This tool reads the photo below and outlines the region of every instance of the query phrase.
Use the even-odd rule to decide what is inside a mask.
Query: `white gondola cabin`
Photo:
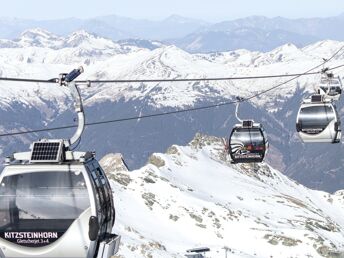
[[[112,233],[115,217],[115,212],[111,188],[105,174],[92,153],[85,153],[68,151],[64,152],[63,141],[49,141],[35,143],[31,153],[17,153],[8,159],[7,164],[0,176],[0,258],[48,257],[109,258],[117,252],[120,239],[117,235]]]
[[[76,102],[75,106],[78,116],[78,128],[74,135],[68,140],[43,140],[33,143],[30,152],[16,153],[6,159],[6,165],[0,176],[0,258],[58,258],[62,257],[71,258],[110,258],[118,251],[120,237],[112,232],[115,220],[115,210],[111,188],[108,179],[92,152],[73,152],[71,147],[79,141],[85,125],[85,120],[80,93],[75,83],[71,82],[84,71],[80,67],[67,74],[62,74],[60,78],[60,85],[69,87]]]
[[[335,76],[331,73],[326,73],[328,74],[323,75],[320,82],[317,93],[322,95],[326,95],[326,98],[335,100],[335,101],[339,100],[340,97],[342,93],[342,82],[339,76],[337,77],[333,77]]]
[[[332,143],[336,143],[340,142],[341,136],[340,118],[337,112],[335,104],[330,100],[326,100],[323,95],[314,95],[309,99],[305,99],[301,105],[297,115],[296,128],[299,135],[303,142],[315,142]]]

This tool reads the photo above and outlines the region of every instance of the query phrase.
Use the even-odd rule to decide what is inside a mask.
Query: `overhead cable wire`
[[[227,77],[191,78],[183,78],[177,79],[179,78],[163,79],[136,79],[132,80],[128,79],[128,80],[124,79],[112,80],[76,80],[75,83],[83,83],[81,84],[90,83],[94,84],[97,83],[101,84],[112,83],[142,83],[165,82],[183,82],[206,81],[219,81],[242,80],[264,79],[275,78],[292,77],[299,76],[303,76],[320,74],[322,72],[320,71],[316,72],[301,73],[289,74],[264,75],[248,76]],[[44,83],[55,84],[59,82],[59,78],[48,79],[50,80],[38,79],[18,78],[8,77],[0,77],[0,81],[7,81],[29,83]],[[341,66],[327,69],[330,71],[344,66],[344,65],[339,65]]]
[[[339,65],[331,68],[328,68],[328,71],[330,71],[338,69],[344,67],[344,64],[341,64],[343,65]]]
[[[322,66],[332,60],[338,53],[344,49],[344,44],[340,49],[333,54],[329,59],[325,59],[324,62],[310,69],[303,73],[291,75],[289,76],[295,76],[288,80],[268,89],[253,95],[247,98],[243,98],[239,100],[225,102],[204,106],[184,109],[166,112],[145,115],[123,118],[101,121],[91,122],[84,125],[90,126],[128,121],[142,119],[157,117],[182,113],[195,111],[209,109],[218,107],[223,106],[235,104],[239,102],[244,102],[252,99],[262,95],[277,88],[282,86],[302,76],[306,75],[310,73],[314,74],[318,74],[322,72],[312,72],[314,70]],[[77,125],[69,125],[57,127],[40,129],[23,131],[7,133],[0,134],[0,137],[13,136],[33,133],[44,132],[59,130],[68,129],[77,127]],[[334,67],[327,69],[330,70],[334,70],[339,68],[344,67],[344,64]]]
[[[60,80],[55,78],[53,79],[46,80],[40,79],[34,79],[22,78],[4,77],[0,77],[0,81],[9,81],[16,82],[33,83],[51,83],[55,84],[59,82],[57,81]]]
[[[137,79],[129,80],[131,79],[105,80],[93,80],[85,81],[87,80],[80,81],[76,81],[76,83],[92,83],[90,84],[99,83],[103,84],[110,83],[143,83],[164,82],[184,82],[205,81],[221,81],[242,80],[263,79],[276,78],[291,77],[296,76],[301,74],[279,74],[280,75],[266,75],[246,76],[230,77],[226,77],[194,78],[182,78],[160,79]],[[302,74],[303,75],[313,75],[321,73],[322,72],[311,72],[313,73]]]
[[[182,78],[160,79],[136,79],[132,80],[128,79],[108,80],[76,80],[75,83],[90,84],[123,83],[142,83],[165,82],[185,82],[208,81],[219,81],[242,80],[263,79],[276,78],[291,77],[301,75],[305,76],[308,75],[314,75],[322,72],[310,72],[312,73],[292,74],[288,74],[266,75],[248,76],[228,77],[213,77],[205,78],[207,77],[197,78]],[[28,83],[58,83],[60,79],[56,78],[47,80],[37,79],[18,78],[6,77],[0,77],[0,81],[8,81]]]

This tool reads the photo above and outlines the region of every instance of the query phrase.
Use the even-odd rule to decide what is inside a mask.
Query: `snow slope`
[[[120,257],[182,257],[187,249],[206,246],[212,250],[208,257],[224,257],[223,247],[229,247],[229,257],[344,257],[344,219],[342,215],[344,208],[344,191],[339,191],[333,195],[323,192],[311,190],[296,183],[264,163],[256,166],[247,164],[235,165],[230,164],[229,158],[224,154],[222,141],[218,138],[197,134],[187,147],[174,145],[167,150],[166,154],[152,154],[147,165],[138,170],[128,172],[120,161],[120,157],[110,154],[102,159],[101,163],[112,183],[117,213],[115,231],[122,235],[122,244],[120,248]]]

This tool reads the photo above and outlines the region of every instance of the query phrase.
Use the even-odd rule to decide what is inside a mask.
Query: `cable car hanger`
[[[240,97],[236,97],[237,102],[236,103],[235,115],[237,120],[238,120],[240,124],[241,123],[244,121],[240,119],[238,115],[238,111],[240,103],[244,101],[244,98]]]
[[[68,140],[65,140],[64,143],[65,147],[69,148],[74,144],[79,141],[85,127],[85,118],[83,106],[82,99],[80,92],[78,88],[79,85],[85,85],[90,88],[90,83],[86,82],[82,83],[77,83],[73,81],[80,75],[80,74],[84,72],[83,67],[79,67],[78,69],[74,69],[73,71],[68,74],[64,73],[60,74],[59,78],[56,82],[61,86],[68,87],[71,93],[74,100],[75,111],[76,111],[78,119],[78,124],[77,129],[73,136]]]

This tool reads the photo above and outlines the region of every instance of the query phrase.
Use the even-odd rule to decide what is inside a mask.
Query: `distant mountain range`
[[[14,39],[21,36],[22,31],[38,27],[59,35],[65,36],[75,31],[82,30],[115,40],[127,39],[132,38],[138,39],[161,40],[172,38],[178,38],[183,37],[191,33],[199,30],[205,26],[209,26],[209,24],[203,21],[185,18],[177,15],[171,16],[161,21],[138,20],[129,18],[112,15],[112,16],[97,17],[90,19],[81,19],[73,18],[57,20],[44,20],[40,21],[4,18],[0,19],[0,38]]]
[[[67,72],[83,64],[85,72],[79,79],[125,79],[194,78],[244,76],[293,73],[303,72],[321,63],[343,46],[343,42],[325,40],[300,48],[288,43],[266,53],[254,51],[240,50],[207,54],[191,54],[175,46],[167,46],[156,41],[138,40],[125,40],[116,42],[82,31],[76,31],[63,38],[43,29],[33,29],[24,32],[17,40],[0,40],[0,76],[6,77],[37,78],[47,79],[56,78],[60,72]],[[340,158],[344,150],[344,145],[312,144],[303,144],[297,135],[295,128],[296,116],[302,97],[310,92],[319,81],[319,76],[313,75],[303,77],[240,106],[240,116],[244,118],[252,118],[263,123],[268,134],[271,148],[267,156],[268,163],[307,186],[328,191],[343,189],[344,181],[344,164]],[[89,122],[109,120],[178,110],[188,107],[196,107],[231,101],[237,96],[247,97],[281,83],[286,79],[273,78],[267,80],[213,81],[205,82],[106,84],[94,84],[89,88],[82,88],[87,120]],[[111,152],[121,152],[130,168],[137,168],[143,165],[151,153],[163,151],[172,144],[186,144],[198,132],[227,137],[233,125],[237,121],[234,114],[235,107],[231,105],[197,112],[189,112],[147,119],[141,119],[119,123],[87,127],[79,148],[87,150],[96,150],[99,157]],[[0,133],[44,128],[74,124],[74,115],[69,91],[64,88],[53,85],[0,82]],[[31,142],[40,138],[66,138],[72,131],[54,131],[47,133],[42,133],[0,138],[0,159],[16,151],[26,151]],[[328,65],[332,67],[344,64],[344,55],[338,54]],[[338,111],[344,122],[344,110],[338,102]],[[343,68],[335,71],[343,77]]]
[[[182,38],[169,41],[179,47],[191,53],[204,52],[218,52],[239,49],[247,49],[251,51],[262,51],[267,52],[279,46],[287,43],[291,43],[299,47],[302,47],[308,44],[318,41],[320,38],[314,36],[298,34],[296,33],[278,29],[268,30],[257,28],[241,27],[243,28],[236,28],[228,30],[208,30],[190,34]]]
[[[189,52],[195,53],[213,52],[234,50],[240,48],[244,48],[251,51],[269,51],[283,44],[290,43],[300,47],[313,43],[317,41],[329,39],[334,40],[344,40],[344,33],[341,31],[344,26],[344,14],[335,17],[323,18],[289,19],[280,17],[270,18],[259,16],[254,16],[212,24],[201,20],[191,19],[175,15],[159,21],[141,20],[133,19],[114,15],[84,19],[73,18],[58,20],[44,20],[40,21],[30,20],[4,18],[0,19],[0,38],[13,39],[20,37],[20,34],[25,30],[38,27],[45,29],[61,36],[65,36],[77,30],[84,30],[91,33],[114,40],[148,40],[161,41],[165,44],[173,44]]]

